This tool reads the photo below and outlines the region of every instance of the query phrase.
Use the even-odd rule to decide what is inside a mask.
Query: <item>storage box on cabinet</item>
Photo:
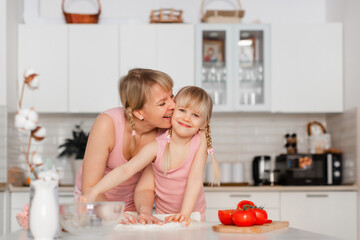
[[[280,218],[279,212],[280,208],[280,193],[276,192],[239,192],[233,191],[235,192],[206,192],[205,195],[207,205],[206,214],[206,220],[210,222],[218,222],[218,210],[223,209],[235,209],[238,203],[242,200],[248,200],[252,201],[259,206],[263,206],[266,210],[270,219],[275,220],[279,220]]]
[[[347,192],[281,192],[281,220],[289,221],[291,227],[318,233],[349,240],[355,240],[357,235],[357,192]]]

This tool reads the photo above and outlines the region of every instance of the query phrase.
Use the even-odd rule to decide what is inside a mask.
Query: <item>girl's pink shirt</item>
[[[113,150],[109,154],[106,164],[104,175],[108,174],[112,170],[118,166],[127,163],[128,161],[123,155],[123,141],[125,121],[125,114],[123,108],[114,108],[101,113],[102,114],[104,113],[108,115],[113,119],[115,128],[115,144]],[[143,171],[142,169],[141,171],[137,173],[126,181],[114,188],[105,193],[106,198],[110,201],[121,201],[125,202],[125,211],[136,211],[134,200],[134,193],[136,185]],[[81,190],[82,166],[77,174],[75,184],[76,188],[75,193],[76,200],[81,194]]]
[[[191,166],[200,144],[200,135],[197,133],[191,138],[189,154],[180,166],[174,169],[169,170],[166,175],[163,173],[162,161],[166,144],[166,137],[169,131],[167,131],[157,138],[158,146],[158,151],[156,159],[154,163],[152,163],[155,179],[155,186],[156,200],[155,198],[156,213],[160,214],[179,213],[181,210]],[[197,211],[201,213],[201,220],[205,222],[205,214],[206,204],[204,191],[202,187],[196,202],[193,212]]]

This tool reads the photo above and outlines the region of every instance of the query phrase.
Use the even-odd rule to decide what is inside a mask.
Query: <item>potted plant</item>
[[[72,138],[69,138],[64,141],[66,142],[59,146],[59,149],[63,149],[61,153],[58,156],[59,158],[64,157],[66,157],[72,160],[72,164],[74,176],[75,177],[78,171],[81,166],[85,151],[88,139],[89,133],[85,133],[82,128],[80,124],[76,125],[75,124],[75,128],[72,132]]]

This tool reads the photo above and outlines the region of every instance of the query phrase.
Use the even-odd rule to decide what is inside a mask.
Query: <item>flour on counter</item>
[[[186,228],[185,223],[172,222],[163,224],[164,225],[154,224],[138,224],[140,223],[127,225],[125,224],[119,224],[114,228],[117,230],[169,230],[174,229],[185,228],[187,229],[196,227],[200,225],[201,219],[201,214],[198,212],[193,212],[190,217],[191,218],[191,222],[189,226],[187,227]],[[155,214],[152,216],[154,216],[161,220],[165,220],[165,217],[169,216],[174,214]]]

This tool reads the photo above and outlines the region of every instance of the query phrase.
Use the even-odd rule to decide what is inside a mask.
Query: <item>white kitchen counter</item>
[[[115,230],[102,237],[95,236],[93,237],[75,236],[68,233],[62,233],[61,239],[76,240],[84,239],[113,240],[124,239],[141,240],[145,239],[160,240],[203,240],[234,240],[238,239],[257,240],[287,240],[291,239],[302,240],[333,240],[338,239],[327,236],[292,228],[288,228],[260,234],[244,234],[220,233],[212,231],[211,224],[205,223],[200,226],[195,228],[185,228],[170,230],[129,230]],[[23,230],[19,230],[11,234],[6,235],[4,239],[9,240],[27,240],[27,232]]]
[[[228,191],[249,192],[266,192],[271,191],[275,192],[300,191],[358,191],[360,186],[354,185],[340,185],[338,186],[232,186],[210,187],[204,187],[205,192],[217,192]],[[11,183],[8,187],[4,186],[4,191],[6,188],[11,192],[25,192],[29,191],[29,187],[24,187],[12,186]],[[73,186],[60,186],[59,189],[60,192],[73,192],[74,188]],[[0,189],[1,191],[1,184]]]

